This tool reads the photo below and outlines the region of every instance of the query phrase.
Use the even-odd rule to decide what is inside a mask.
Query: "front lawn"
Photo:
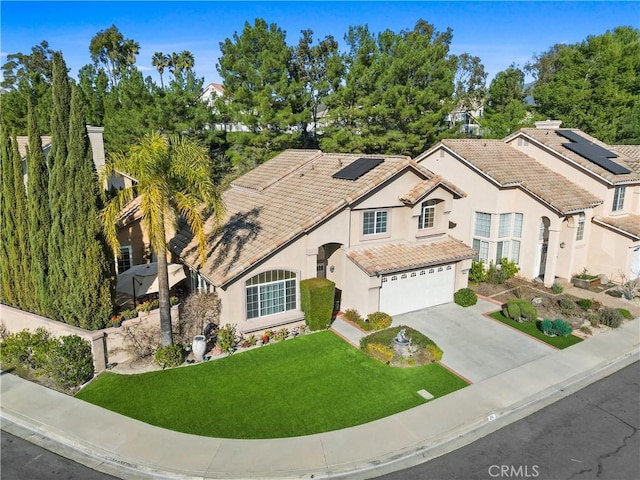
[[[425,388],[437,398],[464,387],[468,384],[438,364],[412,368],[395,368],[384,365],[351,346],[331,332],[326,331],[304,336],[197,365],[134,375],[120,375],[108,372],[102,374],[77,394],[78,398],[150,424],[182,432],[205,436],[229,438],[279,438],[324,432],[365,423],[409,409],[426,401],[415,392]]]
[[[570,335],[562,337],[551,337],[544,334],[538,327],[539,321],[533,322],[518,322],[506,317],[500,312],[495,312],[489,316],[525,333],[538,339],[559,349],[563,349],[582,341],[582,339],[573,335]]]

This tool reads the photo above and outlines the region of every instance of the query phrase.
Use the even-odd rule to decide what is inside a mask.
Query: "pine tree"
[[[29,104],[28,127],[29,142],[27,158],[27,174],[28,178],[27,191],[27,203],[29,242],[31,258],[30,274],[36,294],[36,302],[35,311],[42,315],[47,316],[49,312],[48,284],[47,280],[48,270],[48,244],[51,218],[50,216],[48,192],[49,174],[45,156],[42,147],[40,131],[32,104]]]
[[[12,205],[14,220],[14,233],[17,246],[17,263],[13,274],[16,278],[15,282],[16,288],[16,292],[19,306],[22,310],[31,311],[35,311],[35,294],[30,273],[30,252],[28,232],[27,203],[22,158],[19,152],[17,141],[14,135],[12,139],[12,165],[14,188],[14,202]]]
[[[102,328],[112,312],[115,275],[114,262],[110,259],[99,218],[100,207],[97,174],[93,161],[84,119],[81,92],[78,87],[72,86],[72,93],[68,142],[68,155],[66,163],[66,174],[74,180],[72,187],[66,193],[63,220],[69,234],[65,235],[66,243],[64,269],[69,289],[65,292],[69,314],[64,321],[89,329]]]
[[[6,127],[2,126],[0,142],[0,180],[1,184],[0,191],[0,291],[2,303],[13,306],[18,306],[17,292],[15,285],[15,273],[18,263],[18,251],[15,232],[14,211],[15,196],[14,190],[11,141]]]
[[[64,193],[75,180],[66,172],[65,167],[67,156],[67,141],[69,122],[70,89],[66,65],[60,52],[55,52],[52,59],[53,80],[52,84],[53,98],[54,103],[51,118],[52,145],[48,158],[50,172],[49,187],[49,201],[51,216],[51,229],[49,235],[49,296],[51,300],[49,313],[52,318],[61,320],[64,301],[67,291],[63,265],[66,254],[64,250],[65,237],[69,232],[65,231],[63,220]]]

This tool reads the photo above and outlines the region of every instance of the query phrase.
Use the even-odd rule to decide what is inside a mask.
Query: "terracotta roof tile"
[[[640,239],[640,215],[632,214],[616,217],[595,217],[594,219],[595,223],[599,223],[611,226],[617,229],[625,232],[638,239]]]
[[[472,258],[476,255],[475,251],[463,243],[450,237],[444,240],[418,243],[399,242],[367,247],[354,248],[347,253],[348,258],[370,275],[390,273],[411,269],[417,269]]]
[[[18,149],[22,159],[27,155],[28,136],[17,136]],[[51,144],[51,136],[41,136],[41,140],[43,148]]]
[[[264,259],[278,248],[286,244],[403,170],[410,168],[424,178],[429,178],[424,170],[407,156],[382,156],[384,162],[354,181],[331,178],[334,173],[361,157],[380,158],[380,155],[373,156],[350,154],[327,154],[317,151],[285,151],[232,183],[232,187],[222,194],[226,207],[226,217],[218,232],[213,232],[213,219],[209,219],[205,226],[208,237],[207,258],[199,271],[216,286],[224,285],[256,263]],[[181,256],[184,262],[196,268],[200,265],[197,249],[188,232],[182,229],[171,242],[170,247],[173,252]]]
[[[634,181],[640,181],[640,173],[629,162],[633,163],[633,158],[626,154],[624,150],[618,149],[613,146],[608,145],[578,129],[560,129],[572,131],[589,141],[608,150],[614,150],[620,155],[612,160],[616,163],[631,170],[631,174],[616,175],[608,171],[578,154],[563,146],[564,143],[570,143],[570,140],[558,134],[556,130],[552,129],[530,128],[526,128],[519,131],[552,149],[586,169],[604,178],[613,183],[618,183]]]
[[[119,214],[116,220],[116,224],[119,228],[129,224],[130,223],[141,218],[142,215],[140,209],[142,196],[137,196],[122,209]]]
[[[601,204],[602,200],[563,176],[542,165],[534,159],[501,140],[447,139],[441,143],[491,178],[502,187],[518,187],[534,195],[564,214],[573,212]]]

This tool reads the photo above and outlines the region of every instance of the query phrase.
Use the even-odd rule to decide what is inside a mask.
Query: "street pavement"
[[[640,359],[640,318],[624,323],[621,328],[604,333],[564,350],[550,352],[523,364],[481,380],[459,391],[398,414],[366,424],[337,431],[301,437],[267,440],[243,440],[212,438],[183,434],[148,425],[4,373],[0,377],[2,430],[27,432],[26,439],[97,470],[124,478],[367,478],[405,468],[452,451],[532,413]]]

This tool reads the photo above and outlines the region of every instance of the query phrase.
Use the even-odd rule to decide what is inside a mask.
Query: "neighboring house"
[[[609,146],[579,130],[559,128],[560,122],[537,122],[536,128],[525,128],[502,140],[444,140],[416,158],[417,162],[436,173],[455,179],[456,183],[467,192],[467,197],[457,202],[449,218],[458,225],[452,234],[473,246],[477,256],[487,264],[506,257],[520,265],[520,274],[527,278],[540,278],[547,285],[554,284],[556,277],[567,279],[586,268],[591,274],[603,274],[616,282],[640,276],[640,160],[635,146]]]
[[[116,259],[116,273],[121,273],[134,266],[155,261],[147,231],[142,227],[140,207],[141,198],[139,196],[127,204],[121,212],[116,222],[118,239],[120,246],[120,254]]]
[[[484,116],[484,106],[470,107],[460,105],[453,111],[444,117],[450,128],[453,127],[458,126],[458,132],[463,133],[469,136],[474,136],[478,137],[482,135],[482,128],[478,120]]]
[[[201,101],[205,102],[211,108],[215,110],[215,103],[217,99],[224,96],[224,87],[222,84],[214,83],[210,83],[205,87],[200,95]],[[233,123],[227,122],[229,123],[217,123],[212,126],[216,130],[230,132],[250,132],[249,128],[239,122]]]
[[[452,301],[454,291],[467,286],[467,273],[475,252],[462,242],[451,237],[450,212],[465,194],[460,189],[406,157],[322,153],[317,150],[287,150],[234,181],[223,196],[226,206],[226,218],[218,232],[212,232],[211,221],[207,223],[209,241],[204,264],[200,264],[196,243],[184,228],[170,242],[170,250],[191,268],[194,285],[202,290],[215,291],[222,300],[221,324],[234,323],[244,333],[302,320],[303,316],[300,305],[300,281],[311,277],[325,277],[335,282],[341,309],[354,308],[364,315],[380,310],[392,315]]]

